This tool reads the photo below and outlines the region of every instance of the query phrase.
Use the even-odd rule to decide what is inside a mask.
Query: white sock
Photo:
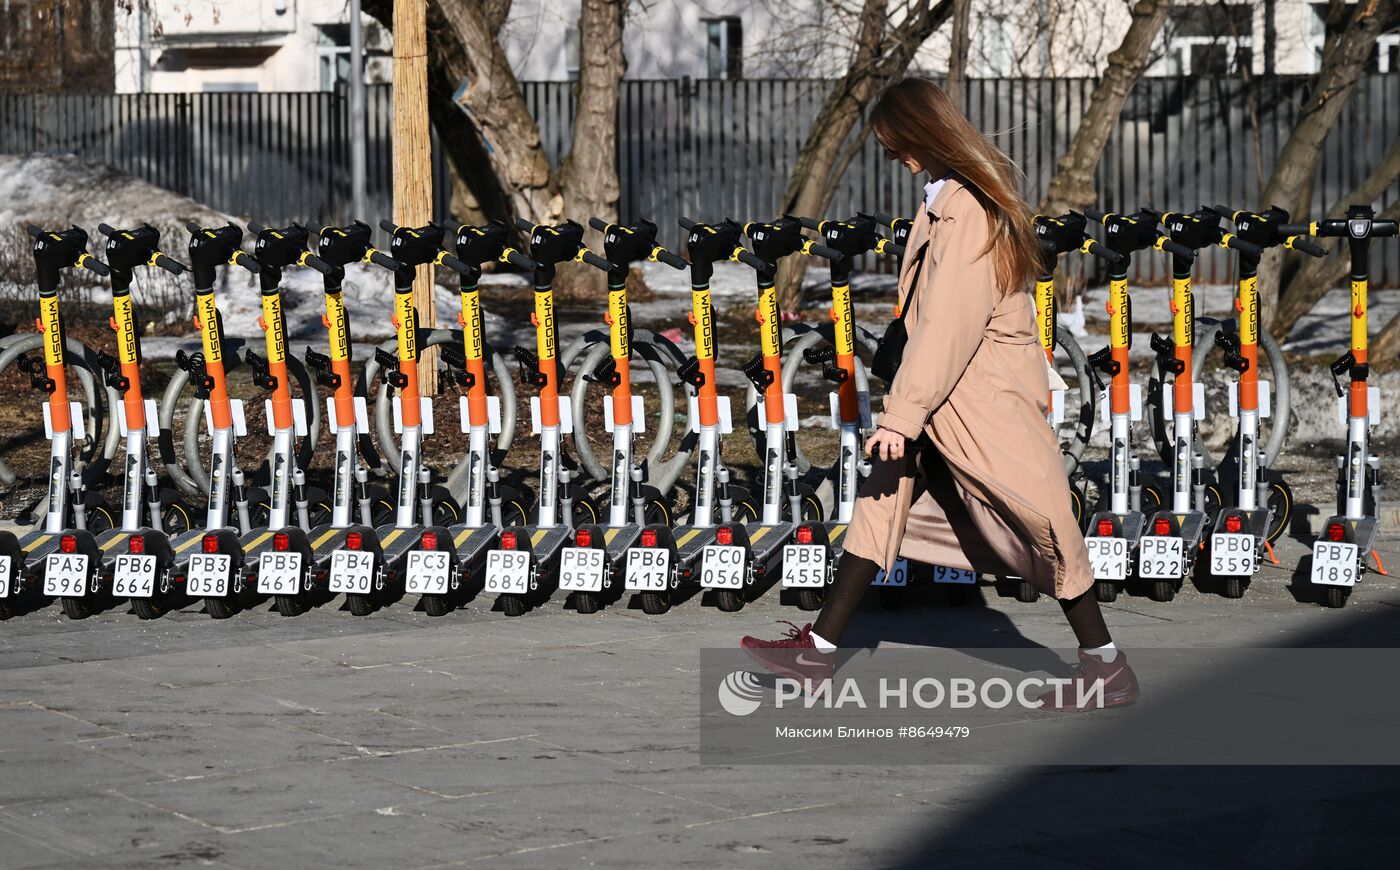
[[[814,632],[810,632],[809,635],[815,646],[818,651],[824,653],[829,653],[833,652],[837,649],[837,645],[830,642]]]
[[[1118,657],[1118,651],[1114,643],[1112,641],[1101,647],[1085,649],[1083,651],[1099,658],[1106,663],[1111,663]]]

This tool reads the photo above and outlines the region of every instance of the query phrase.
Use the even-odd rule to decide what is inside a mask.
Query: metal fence
[[[70,152],[104,162],[219,209],[264,220],[339,220],[348,217],[348,103],[342,93],[193,93],[130,95],[0,95],[0,152]],[[624,81],[618,119],[622,216],[657,220],[670,243],[680,240],[675,221],[682,214],[700,218],[768,216],[777,207],[804,139],[832,82],[824,80]],[[1306,78],[1253,78],[1144,78],[1130,96],[1097,170],[1098,201],[1106,208],[1190,209],[1202,203],[1258,206],[1257,194],[1298,115],[1307,87]],[[1038,201],[1088,104],[1094,83],[1086,79],[985,79],[969,81],[964,98],[969,119],[1011,155],[1025,171],[1025,194]],[[1369,172],[1400,133],[1400,74],[1365,76],[1324,145],[1324,157],[1312,191],[1313,215],[1332,205]],[[919,186],[870,139],[857,151],[834,194],[830,213],[844,215],[858,209],[909,212],[919,200]],[[389,213],[391,190],[391,113],[389,88],[368,88],[369,218]],[[522,85],[548,154],[555,161],[569,150],[574,107],[572,82],[533,82]],[[1400,246],[1381,246],[1372,271],[1379,282],[1400,280]],[[437,214],[447,215],[449,194],[441,148],[434,151]],[[1203,280],[1228,280],[1227,257],[1213,251],[1198,273]],[[1139,258],[1137,281],[1163,281],[1166,276],[1165,258]],[[1379,205],[1400,197],[1393,184]]]

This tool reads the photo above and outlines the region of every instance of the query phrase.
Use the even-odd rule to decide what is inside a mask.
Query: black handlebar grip
[[[454,236],[458,234],[461,228],[465,225],[450,218],[443,218],[438,224],[445,232]]]
[[[100,223],[98,226],[98,232],[105,236],[110,237],[118,233],[118,230],[105,223]]]
[[[770,268],[770,265],[760,257],[745,249],[740,249],[738,255],[738,259],[742,262],[756,269],[763,270]]]
[[[456,271],[460,274],[465,274],[470,270],[467,264],[451,254],[444,254],[441,259],[441,264]]]
[[[515,222],[516,227],[526,233],[533,233],[535,226],[532,222],[524,218],[517,218]]]
[[[1257,258],[1263,256],[1263,248],[1251,242],[1235,237],[1231,237],[1226,244],[1229,248],[1248,256]]]
[[[698,222],[686,217],[680,217],[678,220],[678,224],[688,232],[693,231],[698,224]]]
[[[192,235],[198,235],[205,229],[195,222],[193,221],[187,221],[185,226],[188,232]]]
[[[657,252],[657,260],[670,266],[677,269],[685,269],[689,264],[685,259],[672,252],[662,249]]]
[[[37,239],[43,235],[44,231],[40,228],[29,223],[26,227],[27,232],[33,237]]]
[[[249,232],[256,236],[260,235],[264,232],[266,228],[260,224],[250,221],[246,224]]]
[[[1279,227],[1279,231],[1286,235],[1295,235],[1310,236],[1311,224],[1284,224]]]
[[[884,247],[883,252],[897,256],[903,256],[906,251],[906,246],[892,242],[887,242]]]
[[[885,226],[893,228],[895,218],[885,213],[876,212],[870,216],[878,223]]]
[[[398,226],[388,219],[381,219],[379,222],[379,228],[393,236]]]
[[[175,275],[179,275],[186,271],[187,267],[162,253],[157,253],[155,257],[155,265]]]
[[[1185,245],[1176,242],[1168,238],[1163,238],[1162,243],[1162,250],[1184,258],[1194,260],[1197,254],[1195,250]]]
[[[96,274],[104,277],[110,275],[110,270],[107,265],[97,260],[89,255],[82,258],[80,262],[83,267]]]
[[[335,270],[330,264],[317,256],[308,254],[303,261],[305,265],[323,274],[330,274]]]
[[[1084,208],[1084,215],[1090,220],[1100,223],[1102,223],[1107,214],[1105,211],[1092,207]]]
[[[1323,257],[1327,255],[1326,249],[1314,242],[1309,238],[1305,236],[1297,236],[1292,243],[1292,248],[1315,257]]]
[[[1217,204],[1208,208],[1214,212],[1224,217],[1232,219],[1237,212],[1228,206],[1220,204]]]
[[[604,271],[611,271],[615,266],[608,260],[587,249],[583,250],[581,259],[586,263]]]
[[[804,217],[799,217],[798,219],[802,227],[814,231],[819,231],[821,222],[815,219]]]
[[[320,236],[326,228],[325,226],[311,223],[303,225],[308,232],[313,235]]]
[[[520,252],[513,249],[508,249],[505,255],[507,262],[518,267],[526,270],[533,271],[538,268],[538,264],[532,259]]]
[[[833,262],[840,262],[844,259],[844,255],[839,251],[833,248],[819,244],[813,244],[806,250],[809,254],[823,257]]]
[[[232,263],[241,266],[250,272],[256,274],[261,272],[261,265],[252,257],[245,252],[240,250],[235,252],[231,258]]]
[[[609,223],[598,218],[594,217],[590,217],[588,222],[590,227],[602,233],[606,233],[610,225]]]
[[[382,252],[375,250],[370,253],[370,259],[373,263],[391,271],[398,271],[402,266],[402,264]]]
[[[1124,255],[1110,249],[1100,242],[1091,239],[1089,244],[1086,249],[1090,254],[1106,261],[1111,265],[1119,265],[1124,259]]]

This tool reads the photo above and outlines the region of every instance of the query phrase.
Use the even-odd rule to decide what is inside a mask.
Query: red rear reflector
[[[436,532],[429,532],[424,532],[421,537],[421,547],[426,550],[437,550],[438,538]]]
[[[359,551],[363,549],[363,534],[359,532],[348,532],[345,537],[345,543],[347,549]]]
[[[1172,527],[1170,520],[1166,518],[1156,518],[1153,523],[1153,534],[1157,536],[1162,536],[1171,535]]]
[[[509,550],[515,550],[517,547],[517,535],[515,532],[507,531],[501,533],[500,540],[500,545],[502,549]]]
[[[62,553],[69,554],[77,553],[77,540],[75,536],[71,535],[63,535],[60,540],[60,549]]]
[[[575,542],[578,547],[591,547],[592,539],[592,534],[590,529],[579,529],[575,535]]]
[[[1242,518],[1236,515],[1228,515],[1224,521],[1224,528],[1227,533],[1240,533],[1242,530]]]
[[[718,544],[725,545],[733,545],[733,530],[729,527],[719,527],[716,532],[716,540]]]
[[[641,534],[641,544],[645,547],[653,547],[657,546],[657,534],[655,530],[651,529],[644,529]]]
[[[1344,524],[1340,523],[1332,523],[1327,526],[1326,535],[1329,541],[1334,542],[1344,542],[1346,533]]]
[[[811,527],[806,525],[798,526],[795,533],[796,540],[799,544],[808,545],[812,543],[813,537],[813,531]]]
[[[204,553],[217,553],[219,550],[219,540],[217,535],[211,534],[206,534],[202,540],[202,549]]]
[[[1097,521],[1097,535],[1103,537],[1113,536],[1114,532],[1114,522],[1110,519],[1101,519]]]
[[[290,539],[288,534],[279,532],[274,535],[273,542],[273,549],[280,552],[289,550],[290,544]]]
[[[133,535],[128,540],[128,551],[132,554],[144,554],[146,550],[144,536],[140,535]]]

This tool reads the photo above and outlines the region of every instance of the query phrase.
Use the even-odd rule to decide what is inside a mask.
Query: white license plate
[[[1127,579],[1129,546],[1125,539],[1113,537],[1090,537],[1085,540],[1091,565],[1092,573],[1095,580],[1112,580],[1121,581]]]
[[[489,592],[515,594],[526,594],[529,588],[530,554],[522,551],[506,550],[493,550],[488,553],[485,581],[485,589]]]
[[[602,589],[605,572],[605,551],[597,548],[569,547],[562,550],[560,566],[560,589],[564,591],[598,592]]]
[[[328,591],[334,593],[369,594],[372,586],[374,570],[374,554],[370,552],[342,549],[333,551],[328,579]]]
[[[1139,543],[1138,574],[1141,578],[1177,580],[1184,576],[1185,568],[1184,542],[1181,538],[1165,536],[1149,536],[1141,539]]]
[[[224,554],[205,554],[201,553],[190,556],[186,576],[186,592],[193,597],[223,597],[228,595],[231,566],[231,556]]]
[[[744,582],[744,549],[740,546],[715,544],[704,546],[701,557],[701,574],[700,583],[702,588],[741,589]]]
[[[1256,540],[1253,535],[1237,533],[1214,533],[1211,538],[1211,574],[1215,576],[1251,576],[1257,571]]]
[[[0,556],[0,598],[7,598],[10,594],[10,589],[12,565],[12,560],[10,556]]]
[[[824,588],[827,578],[827,547],[816,545],[790,544],[784,546],[783,555],[781,585],[786,588]]]
[[[54,597],[80,597],[86,594],[86,585],[88,573],[88,556],[81,554],[52,553],[47,556],[45,563],[44,595]]]
[[[935,565],[931,566],[933,582],[938,583],[972,585],[977,584],[978,574],[971,570],[945,566]]]
[[[908,586],[909,568],[907,560],[897,559],[889,572],[882,570],[878,571],[871,584],[872,586],[889,587],[904,587]]]
[[[450,567],[450,553],[443,551],[431,551],[415,550],[408,553],[405,581],[407,592],[417,594],[446,594],[448,590]]]
[[[258,590],[259,594],[284,595],[297,595],[301,588],[302,554],[297,552],[272,552],[261,552],[259,561]]]
[[[1359,559],[1358,546],[1353,543],[1341,543],[1326,541],[1319,541],[1314,543],[1310,580],[1315,584],[1338,586],[1354,586],[1359,580]]]
[[[153,595],[156,576],[156,557],[151,555],[121,554],[116,557],[113,576],[113,596],[121,598],[148,598]]]
[[[625,583],[625,591],[665,591],[669,583],[669,566],[670,554],[668,549],[643,547],[628,549]]]

